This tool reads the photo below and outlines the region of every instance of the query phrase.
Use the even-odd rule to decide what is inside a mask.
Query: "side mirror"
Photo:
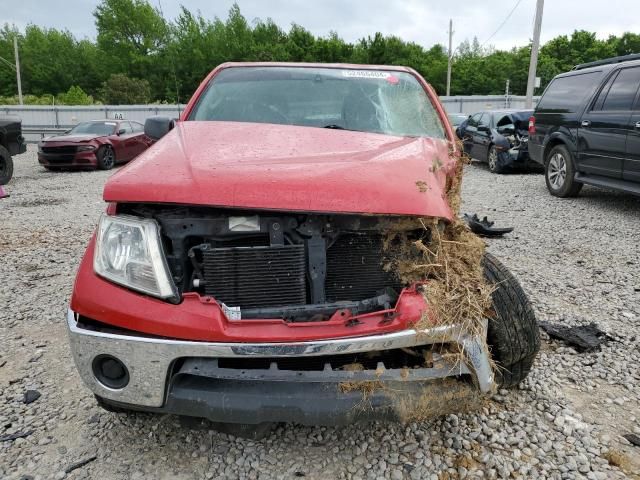
[[[146,118],[144,127],[144,131],[145,135],[153,140],[157,140],[166,135],[169,131],[173,129],[175,125],[175,120],[171,118],[167,117],[157,116]]]
[[[515,132],[515,128],[511,126],[503,126],[505,127],[500,127],[498,128],[498,132],[502,135],[513,135]]]
[[[117,135],[119,136],[127,132],[126,131],[125,129],[120,129],[117,131]]]

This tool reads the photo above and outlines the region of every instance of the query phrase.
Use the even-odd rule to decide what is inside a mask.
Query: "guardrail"
[[[23,135],[28,142],[36,142],[45,136],[59,134],[73,127],[79,122],[100,119],[127,119],[143,122],[149,116],[160,115],[172,117],[178,117],[186,105],[179,105],[152,104],[153,105],[104,105],[82,106],[45,106],[41,105],[31,106],[0,106],[0,114],[16,115],[22,118],[23,124]],[[512,96],[496,95],[494,96],[447,96],[439,97],[448,113],[458,113],[471,114],[478,111],[508,108],[524,108],[525,96]],[[538,100],[536,96],[534,103]]]
[[[23,135],[27,142],[37,142],[44,136],[61,133],[84,121],[100,119],[125,119],[138,121],[143,123],[148,116],[160,115],[174,117],[178,117],[186,105],[175,105],[153,104],[151,105],[103,105],[81,106],[44,106],[40,105],[10,106],[0,106],[0,115],[17,115],[22,119]]]
[[[492,95],[490,96],[441,96],[440,99],[448,113],[458,113],[471,114],[485,110],[512,109],[525,109],[526,97],[511,95],[507,96],[503,95]],[[536,105],[540,97],[533,97],[534,106]]]

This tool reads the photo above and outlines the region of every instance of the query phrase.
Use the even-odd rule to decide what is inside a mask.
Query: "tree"
[[[149,102],[151,97],[149,81],[148,80],[131,78],[123,74],[112,74],[107,81],[103,83],[102,97],[105,104],[115,105],[138,104],[145,104]]]
[[[94,11],[97,33],[97,45],[102,54],[103,69],[108,72],[121,73],[138,78],[147,78],[157,96],[164,96],[167,79],[170,78],[168,66],[165,57],[165,48],[168,38],[169,29],[161,14],[145,0],[103,0]]]
[[[65,105],[90,105],[94,103],[92,97],[88,95],[78,86],[75,85],[70,87],[68,91],[59,95],[58,96],[58,103]]]
[[[23,91],[29,102],[51,103],[52,97],[73,98],[73,103],[87,100],[76,91],[71,96],[71,88],[75,86],[88,96],[99,97],[110,103],[137,103],[151,101],[186,101],[209,72],[219,64],[229,61],[288,61],[406,65],[415,69],[431,83],[439,94],[444,92],[448,59],[446,48],[438,43],[427,48],[395,36],[374,32],[353,43],[344,41],[335,31],[326,36],[316,36],[301,25],[294,24],[286,31],[270,19],[247,21],[237,3],[233,4],[225,18],[208,19],[183,7],[176,18],[166,21],[154,5],[154,0],[101,0],[94,12],[98,40],[77,40],[69,31],[44,28],[30,24],[23,30],[6,24],[0,28],[0,56],[7,61],[0,63],[0,94],[5,102],[13,102],[17,91],[13,61],[13,39],[17,37],[21,55]],[[531,45],[505,50],[483,46],[475,38],[461,42],[453,59],[452,91],[455,95],[478,94],[502,94],[508,79],[512,94],[525,94]],[[558,36],[541,47],[537,72],[542,80],[542,89],[557,74],[571,69],[576,64],[618,55],[640,52],[640,34],[629,32],[600,41],[592,31],[576,30],[572,34]]]

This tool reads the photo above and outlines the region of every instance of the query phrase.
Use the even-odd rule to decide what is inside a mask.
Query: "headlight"
[[[92,151],[96,149],[96,147],[92,145],[82,145],[77,147],[77,151],[81,152],[82,151]]]
[[[164,299],[177,298],[177,292],[169,273],[168,267],[161,246],[159,226],[154,219],[141,219],[130,216],[111,216],[104,214],[101,218],[99,224],[94,255],[94,271],[99,275],[113,282],[150,295]]]

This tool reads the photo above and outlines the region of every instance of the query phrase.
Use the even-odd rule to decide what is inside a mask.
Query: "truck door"
[[[623,167],[623,179],[626,180],[640,183],[640,90],[636,96],[635,104],[632,110],[627,132],[626,155]]]
[[[640,84],[640,67],[632,67],[618,70],[610,77],[594,101],[583,115],[578,128],[577,139],[577,165],[579,171],[592,174],[616,178],[622,178],[622,173],[626,152],[627,131],[631,114],[631,108]]]

